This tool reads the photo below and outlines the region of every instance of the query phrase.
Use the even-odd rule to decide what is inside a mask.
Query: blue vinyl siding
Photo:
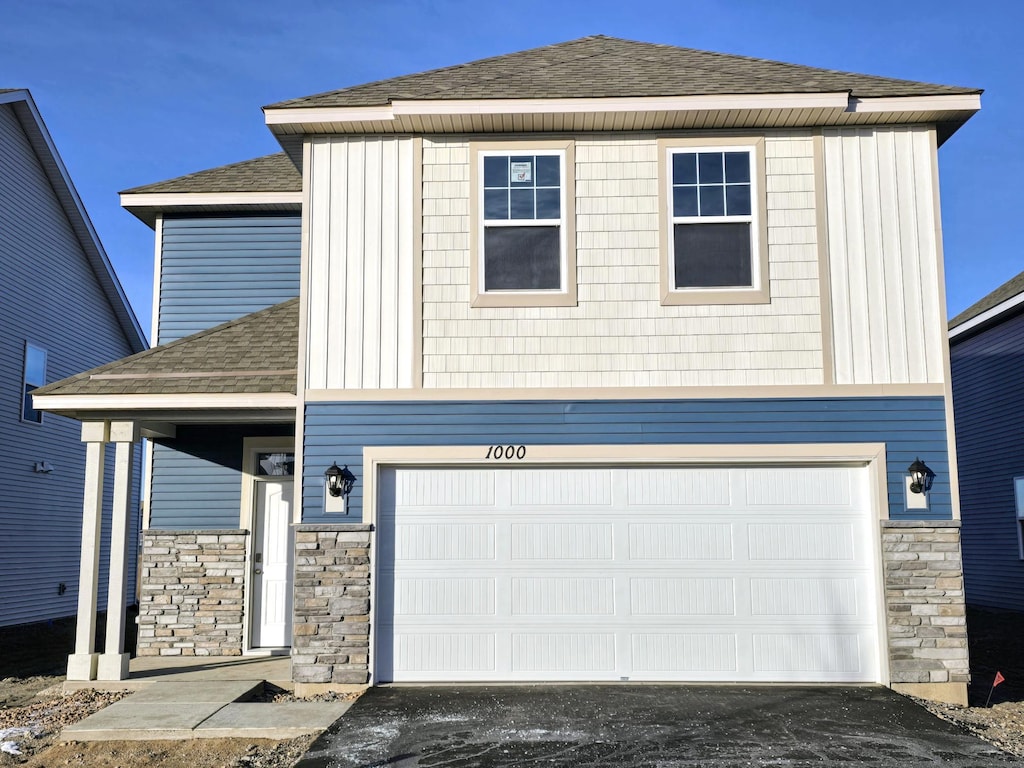
[[[962,341],[954,340],[951,350],[952,380],[962,516],[962,548],[964,560],[966,599],[972,605],[1024,611],[1024,564],[1019,554],[1013,478],[1024,475],[1024,314],[1019,314]]]
[[[150,527],[154,529],[222,529],[239,527],[240,516],[243,451],[243,438],[250,436],[278,436],[294,434],[294,426],[290,425],[243,425],[179,426],[175,440],[155,440],[151,486]]]
[[[299,292],[299,274],[301,218],[298,214],[282,215],[166,218],[163,223],[161,262],[160,316],[158,342],[163,344],[295,297]]]
[[[886,443],[890,516],[895,519],[920,519],[921,513],[907,514],[904,499],[905,468],[919,455],[936,474],[928,515],[932,520],[952,518],[944,405],[942,397],[814,399],[587,401],[308,403],[305,416],[303,491],[303,519],[309,523],[324,519],[322,473],[333,461],[348,465],[358,478],[349,503],[350,518],[362,516],[362,448],[366,446],[467,445],[513,444],[544,445],[620,444],[775,444],[871,442]]]
[[[22,421],[24,358],[26,341],[47,351],[46,382],[50,383],[131,354],[133,350],[15,112],[9,105],[0,105],[0,328],[0,442],[5,457],[4,494],[0,506],[0,528],[4,533],[3,552],[0,556],[0,627],[74,616],[77,608],[85,459],[80,422],[46,412],[41,423]],[[99,585],[99,610],[106,610],[113,475],[113,447],[108,450]],[[127,602],[135,602],[135,543],[138,518],[133,515]],[[47,461],[55,470],[49,474],[32,471],[37,461]],[[133,476],[133,498],[137,500],[141,470]],[[59,594],[60,583],[67,585],[64,594]]]

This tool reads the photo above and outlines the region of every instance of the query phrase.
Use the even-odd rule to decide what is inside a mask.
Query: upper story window
[[[768,303],[768,295],[764,161],[762,140],[727,138],[723,140],[668,139],[660,142],[662,179],[667,199],[663,206],[662,299],[665,304]]]
[[[576,301],[575,246],[572,222],[574,196],[572,143],[563,142],[524,142],[497,144],[474,143],[471,147],[475,190],[473,267],[471,271],[473,306],[531,306],[574,305]]]
[[[1015,505],[1019,551],[1020,559],[1024,560],[1024,476],[1014,478],[1014,485]]]
[[[46,383],[46,374],[47,354],[45,350],[26,341],[23,374],[23,389],[22,420],[29,422],[42,423],[43,419],[43,412],[33,408],[31,392],[35,389],[42,386]]]

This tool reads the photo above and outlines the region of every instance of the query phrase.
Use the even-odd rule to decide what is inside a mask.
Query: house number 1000
[[[518,446],[512,445],[498,445],[489,447],[485,458],[490,459],[521,459],[525,458],[526,452],[526,448],[523,444]]]

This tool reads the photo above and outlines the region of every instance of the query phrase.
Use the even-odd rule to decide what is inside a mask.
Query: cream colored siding
[[[658,156],[656,138],[576,138],[576,228],[578,307],[470,308],[469,143],[455,139],[425,139],[423,157],[423,385],[428,388],[698,386],[823,383],[822,353],[814,195],[813,141],[809,132],[768,136],[766,140],[770,305],[662,306],[659,295]]]
[[[413,350],[414,156],[412,139],[380,138],[348,139],[340,138],[314,139],[310,147],[310,229],[307,277],[308,347],[307,386],[312,389],[332,388],[383,389],[412,386]]]
[[[929,129],[922,127],[828,129],[824,131],[824,154],[833,317],[836,384],[938,383],[942,381],[943,310],[940,299],[936,210]]]

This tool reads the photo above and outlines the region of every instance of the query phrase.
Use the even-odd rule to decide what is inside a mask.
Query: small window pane
[[[720,216],[725,215],[725,209],[723,187],[719,186],[700,186],[700,216]]]
[[[534,158],[530,157],[517,156],[509,158],[510,164],[510,177],[512,186],[534,186],[535,173]]]
[[[531,189],[517,189],[513,188],[510,193],[510,219],[534,219],[534,198],[535,192]]]
[[[674,216],[698,216],[697,189],[696,185],[688,187],[675,187],[673,190],[673,206]]]
[[[697,173],[696,154],[691,152],[689,153],[674,153],[672,157],[673,167],[673,184],[697,184]]]
[[[699,180],[700,184],[719,183],[723,182],[723,153],[716,152],[714,153],[699,153]]]
[[[726,187],[726,207],[727,215],[734,216],[747,215],[751,215],[750,186],[743,184],[738,185],[730,185]]]
[[[536,217],[539,219],[560,219],[560,191],[557,189],[538,189],[536,193]]]
[[[711,223],[707,224],[675,224],[674,229],[675,288],[746,287],[752,286],[750,223]]]
[[[43,412],[33,408],[32,392],[45,384],[46,374],[46,350],[26,343],[23,376],[23,388],[22,419],[29,422],[42,423],[43,419]]]
[[[484,213],[485,219],[492,220],[506,220],[509,218],[508,207],[508,193],[507,189],[489,189],[484,191]]]
[[[560,249],[560,232],[557,226],[530,226],[526,227],[490,227],[485,230],[484,259],[484,290],[557,290],[561,288]]]
[[[257,453],[256,474],[259,476],[290,476],[294,474],[294,453],[288,452],[280,452],[274,453]]]
[[[536,170],[537,174],[536,185],[541,186],[557,187],[560,186],[560,160],[558,156],[538,156],[536,159]]]
[[[508,158],[488,156],[484,158],[484,187],[508,187]]]
[[[745,152],[730,152],[725,154],[725,180],[730,183],[750,181],[750,168],[749,153]]]

